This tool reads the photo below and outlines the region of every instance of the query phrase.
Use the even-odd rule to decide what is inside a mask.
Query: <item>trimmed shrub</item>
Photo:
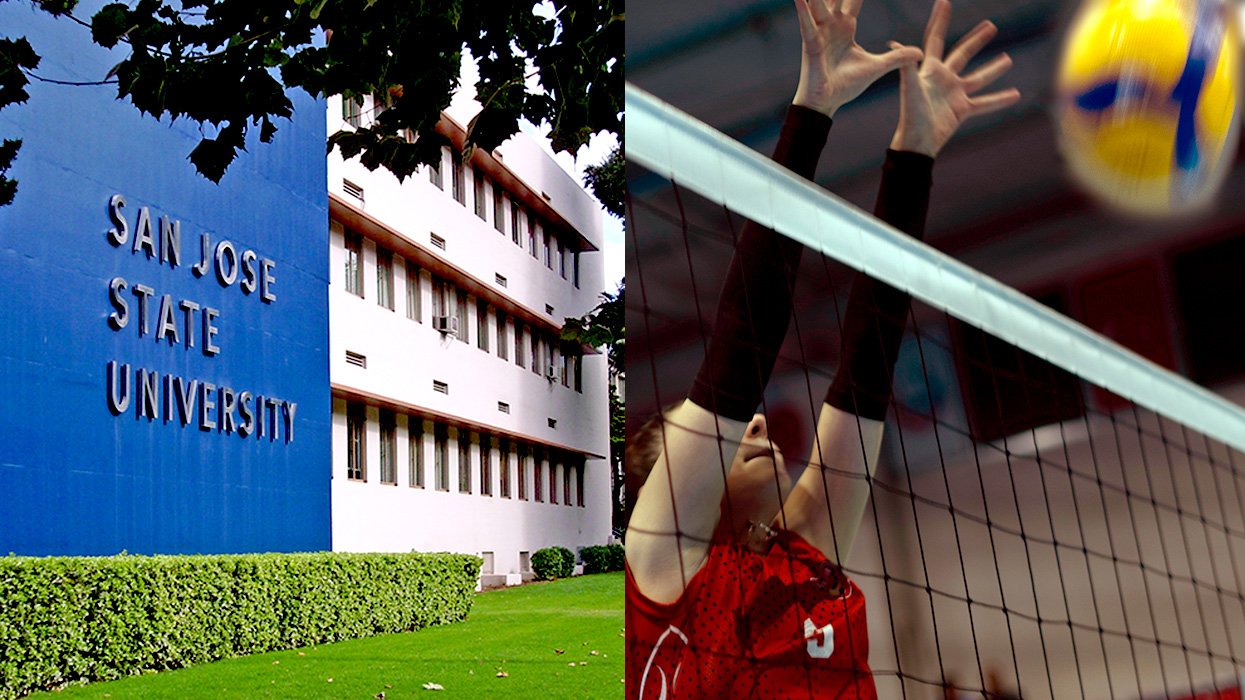
[[[575,556],[570,550],[564,547],[556,546],[541,549],[532,554],[531,561],[532,569],[538,579],[543,580],[552,580],[571,576],[574,570]]]
[[[171,669],[230,657],[374,635],[402,632],[462,620],[470,610],[481,563],[478,557],[453,554],[373,554],[319,553],[291,554],[77,558],[0,557],[0,698],[7,699],[77,681],[107,680],[149,671]]]
[[[584,574],[604,573],[623,570],[625,561],[625,552],[622,544],[611,544],[609,545],[588,546],[580,549],[580,557],[584,563]]]

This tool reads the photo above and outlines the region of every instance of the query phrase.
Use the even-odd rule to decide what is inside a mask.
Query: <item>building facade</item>
[[[332,390],[332,540],[335,551],[450,550],[483,556],[485,583],[515,583],[530,570],[530,553],[548,545],[575,547],[606,543],[610,535],[606,356],[558,340],[563,318],[582,316],[598,304],[603,282],[601,211],[588,194],[525,134],[516,135],[490,154],[477,150],[462,163],[465,129],[445,115],[437,129],[449,141],[438,168],[426,167],[404,182],[331,153],[328,168],[330,211],[330,370]],[[371,96],[357,100],[330,99],[328,133],[366,123],[377,107]]]
[[[292,91],[295,118],[281,124],[274,141],[240,155],[218,186],[195,173],[186,157],[204,136],[197,127],[145,117],[107,87],[70,87],[32,80],[27,103],[7,107],[0,117],[0,139],[20,138],[24,143],[9,175],[20,182],[15,199],[0,214],[0,448],[0,554],[59,555],[312,551],[330,548],[330,395],[328,390],[327,257],[323,102]],[[43,56],[40,73],[64,81],[97,81],[119,58],[91,42],[89,30],[27,5],[0,2],[0,26],[25,36]]]

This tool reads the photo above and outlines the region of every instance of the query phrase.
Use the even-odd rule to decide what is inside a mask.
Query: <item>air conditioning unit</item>
[[[556,378],[555,368],[553,364],[549,364],[546,368],[545,375],[546,379],[551,382],[555,382]]]
[[[458,320],[456,317],[439,315],[433,317],[433,325],[434,329],[444,334],[452,335],[456,336],[458,332]]]

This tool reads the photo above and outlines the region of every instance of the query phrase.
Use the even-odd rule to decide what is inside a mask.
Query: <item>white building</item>
[[[558,339],[562,319],[590,312],[603,288],[602,213],[595,201],[526,134],[516,135],[490,154],[477,149],[467,164],[458,164],[466,130],[446,115],[437,128],[454,146],[443,151],[440,169],[425,168],[402,184],[384,169],[371,173],[356,161],[344,162],[336,151],[329,156],[331,243],[329,292],[331,377],[333,400],[332,541],[338,551],[454,551],[482,555],[484,583],[516,582],[530,570],[530,553],[552,544],[572,548],[607,542],[611,531],[606,356],[563,346]],[[340,97],[329,100],[329,134],[371,113],[371,97],[343,112]]]

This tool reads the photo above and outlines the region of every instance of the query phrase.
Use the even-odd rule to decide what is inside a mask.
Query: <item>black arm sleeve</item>
[[[750,420],[766,387],[789,324],[792,306],[791,295],[794,274],[798,268],[803,249],[801,244],[749,221],[743,228],[719,299],[713,337],[688,397],[695,403],[723,417],[743,421]],[[798,106],[790,106],[772,159],[799,175],[811,179],[825,144],[832,120],[819,112]]]
[[[854,280],[843,318],[842,343],[839,368],[826,396],[825,403],[860,416],[876,420],[884,420],[891,395],[892,376],[909,309],[909,295],[858,272]],[[875,209],[877,218],[918,239],[922,239],[932,179],[933,159],[925,155],[888,150]]]

